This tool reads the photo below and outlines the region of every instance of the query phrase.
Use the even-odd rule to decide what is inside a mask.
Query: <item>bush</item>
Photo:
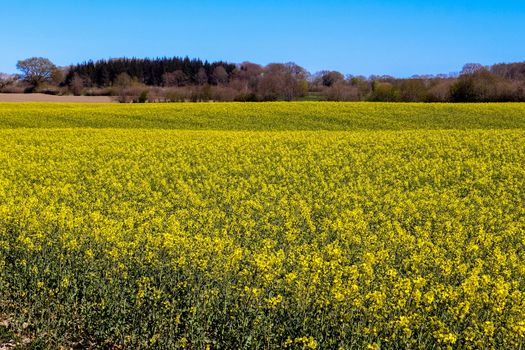
[[[370,101],[379,102],[395,102],[400,100],[399,91],[390,83],[383,82],[379,82],[375,81],[372,86],[373,90],[369,98]]]
[[[216,86],[212,88],[212,99],[215,101],[225,101],[229,102],[234,101],[237,95],[237,91],[234,89],[229,87],[221,86]]]
[[[189,89],[185,88],[170,88],[164,90],[164,101],[167,102],[184,102],[190,99],[190,94]]]
[[[149,91],[147,90],[145,90],[141,92],[137,99],[137,102],[140,103],[146,103],[148,101],[148,97]]]
[[[241,102],[255,102],[257,101],[257,97],[256,94],[252,93],[240,93],[235,96],[234,101]]]
[[[326,100],[331,101],[358,101],[359,99],[358,91],[357,87],[353,86],[342,81],[339,81],[326,88],[325,88],[322,94]]]

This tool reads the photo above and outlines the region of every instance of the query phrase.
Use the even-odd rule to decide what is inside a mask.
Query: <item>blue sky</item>
[[[402,77],[427,73],[432,74],[459,71],[464,63],[471,62],[490,64],[502,62],[525,61],[525,0],[480,1],[449,0],[435,1],[343,1],[337,0],[305,1],[184,1],[138,0],[42,1],[0,0],[0,72],[16,72],[16,60],[34,56],[48,57],[58,65],[66,65],[90,59],[121,57],[185,56],[234,62],[250,61],[262,64],[293,61],[313,72],[323,69],[337,70],[347,74],[388,74]]]

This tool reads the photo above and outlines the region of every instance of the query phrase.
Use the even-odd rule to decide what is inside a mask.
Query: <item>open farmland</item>
[[[520,348],[525,342],[525,104],[501,104],[242,103],[136,105],[24,104],[0,103],[0,319],[0,341],[23,338],[40,347],[123,348],[260,349]]]

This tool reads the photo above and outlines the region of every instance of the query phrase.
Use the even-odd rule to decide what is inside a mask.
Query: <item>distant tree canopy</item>
[[[175,85],[180,86],[188,84],[195,84],[200,85],[208,83],[215,84],[227,82],[236,67],[235,65],[223,62],[215,62],[211,63],[195,59],[174,57],[174,58],[143,59],[127,58],[94,61],[90,61],[72,66],[65,78],[65,84],[70,85],[76,74],[90,86],[101,87],[112,86],[120,74],[125,73],[131,78],[149,86]]]
[[[525,101],[525,96],[524,92],[525,84],[525,63],[518,64],[514,64],[500,64],[489,67],[485,67],[478,64],[469,64],[465,65],[461,74],[451,87],[450,92],[450,102],[502,102]]]
[[[23,74],[19,76],[0,75],[0,92],[35,91],[58,94],[91,95],[103,94],[116,96],[120,102],[169,101],[242,101],[309,100],[407,102],[488,102],[525,101],[525,62],[487,66],[477,63],[466,63],[459,74],[441,75],[421,75],[408,78],[397,78],[387,75],[357,76],[345,75],[336,71],[326,70],[313,74],[295,63],[271,63],[265,66],[249,62],[235,64],[221,61],[211,62],[181,57],[149,59],[123,58],[85,62],[67,67],[58,68],[46,58],[34,57],[18,62],[17,66]]]

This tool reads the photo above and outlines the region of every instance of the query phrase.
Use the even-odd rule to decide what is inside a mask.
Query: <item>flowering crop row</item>
[[[488,104],[452,104],[394,103],[286,102],[274,103],[223,103],[187,104],[147,104],[143,105],[119,104],[0,103],[0,129],[23,128],[113,128],[156,129],[268,131],[275,130],[329,130],[334,131],[432,129],[525,129],[525,108],[522,104],[510,103]]]
[[[251,131],[217,131],[105,128],[3,128],[0,135],[0,316],[11,319],[11,327],[19,330],[24,322],[30,338],[43,347],[72,346],[106,348],[268,349],[517,348],[525,344],[525,133],[524,129],[492,129],[496,119],[483,122],[486,128],[461,130]],[[305,108],[302,104],[283,105],[286,111]],[[115,107],[106,105],[108,124]],[[472,111],[499,107],[472,105]],[[406,129],[419,129],[415,119]],[[278,108],[272,104],[250,108]],[[0,107],[0,115],[7,114],[5,105]],[[392,125],[397,122],[395,113],[390,116]]]

